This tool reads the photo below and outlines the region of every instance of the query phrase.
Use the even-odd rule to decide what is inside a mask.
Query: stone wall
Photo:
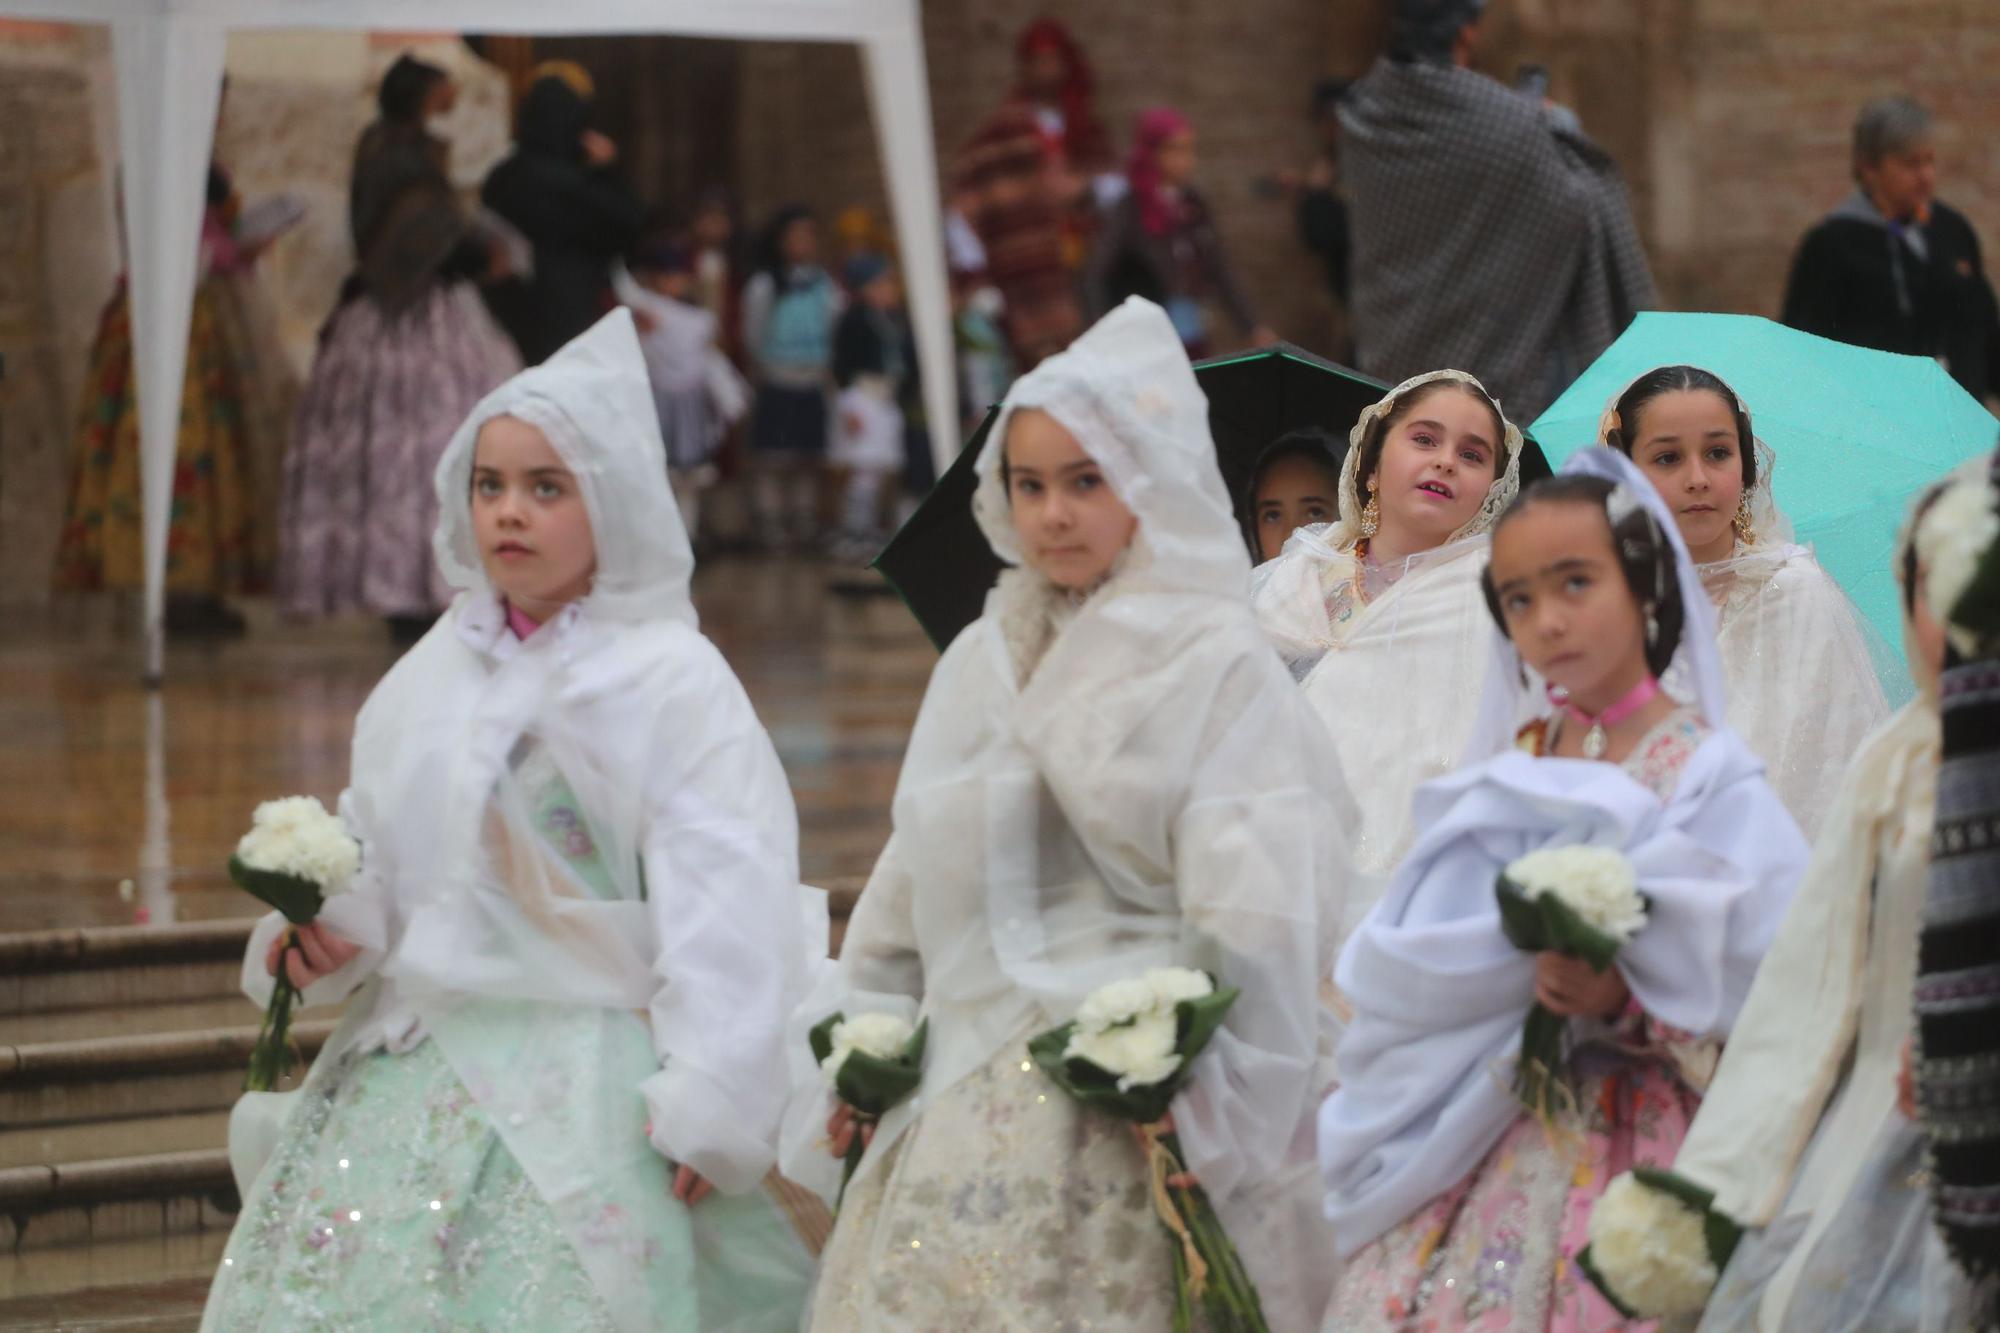
[[[1520,58],[1550,65],[1555,91],[1625,165],[1664,299],[1671,307],[1775,314],[1800,234],[1852,189],[1848,153],[1852,120],[1864,100],[1893,93],[1913,93],[1938,115],[1940,197],[1973,219],[1990,260],[2000,236],[2000,7],[1989,0],[1494,0],[1482,63],[1505,78]]]
[[[69,454],[89,343],[119,264],[111,232],[110,139],[94,109],[110,94],[109,45],[102,31],[20,23],[0,37],[0,357],[4,357],[4,380],[0,380],[0,607],[44,600],[67,489]]]

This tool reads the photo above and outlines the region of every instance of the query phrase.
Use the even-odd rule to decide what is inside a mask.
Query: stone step
[[[17,1252],[213,1230],[228,1231],[239,1205],[226,1150],[213,1148],[0,1169],[0,1252]]]
[[[0,1254],[0,1333],[58,1329],[80,1333],[194,1333],[228,1234],[223,1228]]]
[[[0,1046],[0,1124],[13,1129],[127,1121],[134,1151],[144,1151],[146,1117],[228,1109],[240,1093],[244,1070],[259,1032],[255,1025],[184,1032]],[[291,1035],[305,1060],[310,1061],[333,1030],[334,1021],[294,1020]]]
[[[261,1012],[238,990],[228,994],[195,999],[62,1010],[10,1017],[4,1021],[7,1042],[28,1045],[111,1037],[157,1035],[234,1027],[260,1020]]]
[[[139,1150],[149,1153],[219,1149],[226,1147],[229,1110],[217,1109],[174,1114],[158,1114],[130,1120],[0,1129],[0,1170],[62,1162],[72,1163],[127,1156]]]
[[[241,961],[254,920],[241,919],[152,926],[81,927],[0,935],[0,1017],[10,1035],[20,1031],[26,1016],[222,997],[239,993]]]

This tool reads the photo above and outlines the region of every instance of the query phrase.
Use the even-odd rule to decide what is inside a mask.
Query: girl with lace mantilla
[[[1166,313],[1134,298],[1012,387],[977,465],[976,518],[1006,569],[977,621],[952,642],[932,675],[893,800],[894,832],[857,906],[832,983],[801,1009],[793,1049],[801,1092],[786,1120],[786,1173],[827,1193],[856,1126],[811,1067],[804,1031],[832,1013],[890,1012],[929,1021],[921,1087],[876,1122],[825,1251],[810,1325],[817,1330],[1162,1330],[1173,1323],[1172,1245],[1153,1208],[1144,1158],[1132,1127],[1083,1108],[1052,1085],[1027,1056],[1027,1041],[1070,1017],[1095,988],[1157,966],[1199,966],[1242,993],[1171,1110],[1189,1167],[1213,1198],[1277,1329],[1313,1328],[1325,1303],[1325,1234],[1311,1155],[1310,1120],[1328,1077],[1329,1032],[1314,997],[1330,957],[1351,814],[1337,759],[1243,603],[1250,564],[1214,459],[1205,402]]]
[[[667,484],[646,372],[629,313],[619,310],[546,362],[486,397],[448,446],[437,471],[439,563],[460,594],[451,611],[386,676],[358,716],[344,817],[365,848],[361,877],[301,933],[291,975],[309,1005],[347,1001],[345,1016],[297,1092],[247,1094],[231,1117],[230,1154],[245,1204],[211,1291],[203,1327],[478,1328],[774,1333],[795,1329],[810,1284],[811,1257],[765,1186],[789,1085],[778,1068],[785,1024],[824,955],[824,897],[798,885],[794,808],[774,750],[722,656],[697,630],[687,588],[693,559]],[[274,912],[252,934],[245,990],[267,1000],[286,922]]]
[[[1592,448],[1572,457],[1564,475],[1528,490],[1495,528],[1487,597],[1504,634],[1495,640],[1472,752],[1487,756],[1417,792],[1415,845],[1382,899],[1343,949],[1335,980],[1355,1011],[1338,1050],[1342,1084],[1320,1111],[1319,1146],[1328,1208],[1345,1266],[1325,1327],[1340,1330],[1594,1330],[1624,1327],[1613,1309],[1583,1281],[1574,1262],[1590,1203],[1621,1169],[1670,1160],[1805,860],[1806,846],[1742,742],[1710,721],[1723,712],[1710,609],[1665,507],[1626,459]],[[1504,867],[1532,850],[1581,844],[1618,850],[1632,867],[1650,917],[1603,975],[1578,959],[1518,951],[1501,928],[1494,885]],[[1543,1119],[1526,1111],[1509,1086],[1530,1002],[1568,1019],[1572,1092]],[[1516,733],[1528,670],[1557,688],[1551,714]],[[1660,690],[1657,677],[1677,658],[1694,689],[1685,702]]]
[[[1362,817],[1353,837],[1357,870],[1384,879],[1408,846],[1410,796],[1422,781],[1448,773],[1461,757],[1475,717],[1489,631],[1477,584],[1491,524],[1518,492],[1522,441],[1497,404],[1471,376],[1450,369],[1413,378],[1364,411],[1352,430],[1340,482],[1338,520],[1295,533],[1280,557],[1257,567],[1252,598],[1259,623],[1277,646],[1333,739],[1346,772],[1367,775],[1357,792]],[[1372,901],[1364,891],[1350,895],[1343,936]],[[1384,700],[1407,701],[1392,718],[1379,711]]]
[[[1809,839],[1815,836],[1862,741],[1889,715],[1883,685],[1907,698],[1907,673],[1865,625],[1845,594],[1791,532],[1773,497],[1774,452],[1753,436],[1749,411],[1719,377],[1695,366],[1668,366],[1641,376],[1607,407],[1600,440],[1633,459],[1671,509],[1719,617],[1717,635],[1730,711],[1729,724],[1766,763],[1768,778]]]

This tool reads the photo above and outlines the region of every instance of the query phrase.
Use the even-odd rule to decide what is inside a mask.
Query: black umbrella
[[[1238,498],[1260,453],[1279,435],[1307,426],[1327,430],[1344,450],[1346,435],[1363,409],[1381,398],[1390,386],[1286,343],[1267,349],[1195,363],[1195,375],[1209,401],[1211,427],[1222,477],[1232,499]],[[988,545],[972,514],[976,459],[998,415],[990,408],[966,446],[912,516],[875,560],[874,566],[893,585],[940,651],[981,614],[986,595],[1004,566]],[[1550,473],[1538,448],[1531,446],[1523,458],[1523,480]]]

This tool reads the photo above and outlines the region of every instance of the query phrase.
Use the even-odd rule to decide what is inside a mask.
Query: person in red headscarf
[[[1220,301],[1250,340],[1262,346],[1276,341],[1276,335],[1259,321],[1227,258],[1207,202],[1191,183],[1197,159],[1194,129],[1181,112],[1161,106],[1144,112],[1139,119],[1127,172],[1128,191],[1110,211],[1096,240],[1084,278],[1087,315],[1093,320],[1135,294],[1164,306],[1192,357],[1207,355],[1211,342],[1206,309],[1210,300]]]
[[[1088,250],[1096,186],[1112,166],[1111,146],[1094,111],[1093,75],[1085,54],[1069,30],[1057,20],[1044,18],[1026,28],[1016,43],[1017,79],[1006,101],[981,124],[956,155],[951,174],[953,268],[964,275],[983,275],[1006,301],[1004,324],[1015,355],[1023,369],[1065,346],[1083,327],[1075,276]]]

